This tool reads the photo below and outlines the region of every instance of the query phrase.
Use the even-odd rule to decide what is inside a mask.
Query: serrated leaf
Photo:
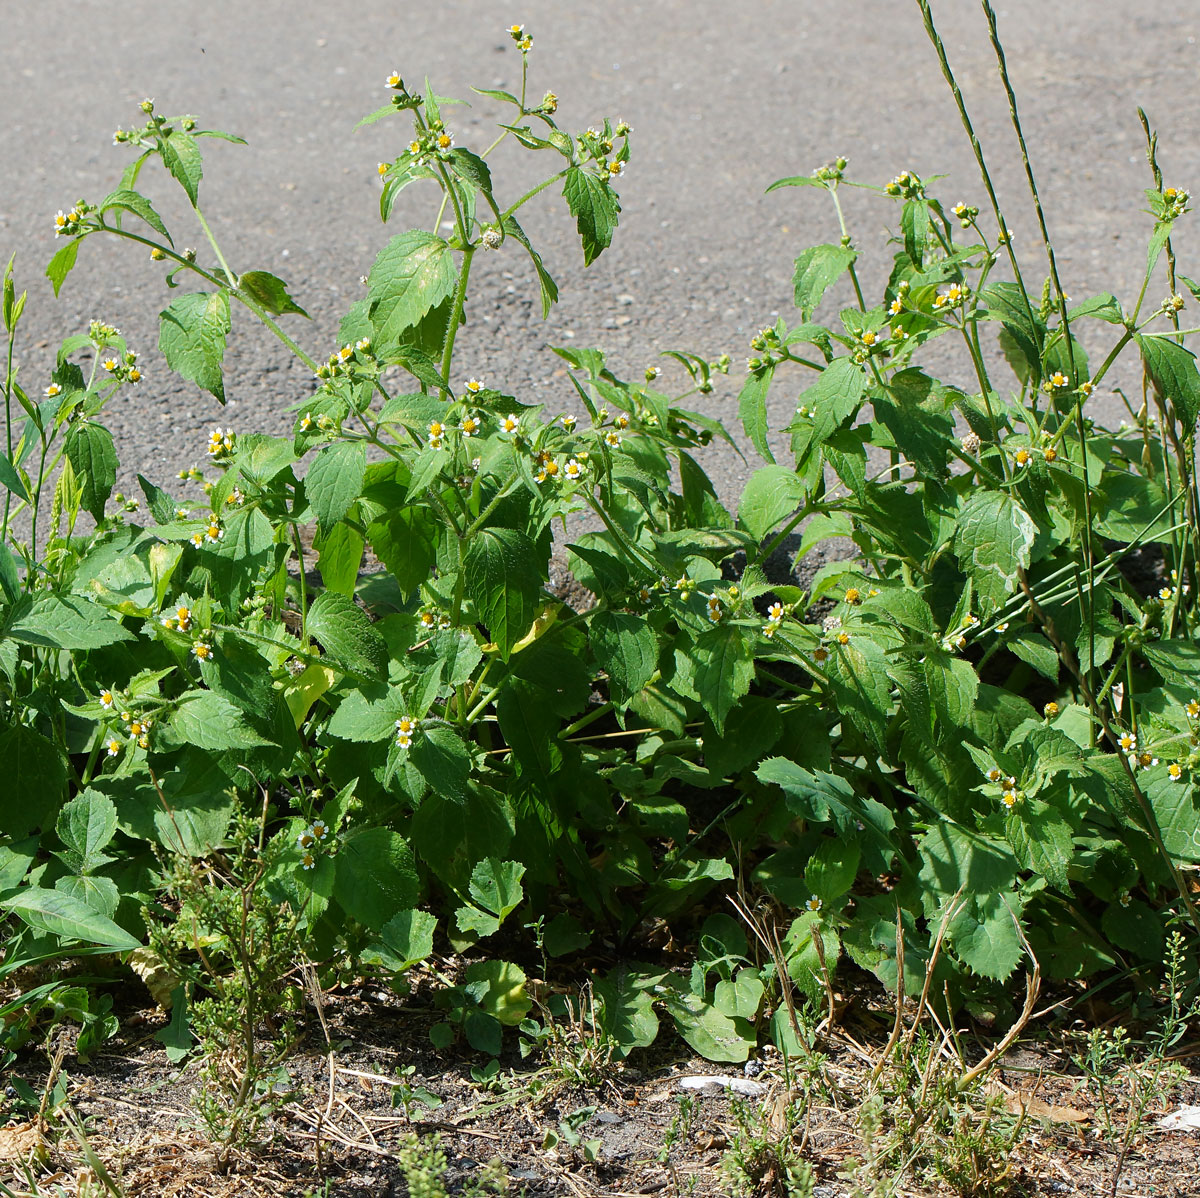
[[[792,515],[804,501],[806,489],[803,480],[792,470],[780,465],[767,465],[756,471],[746,483],[739,504],[739,519],[756,541],[761,542],[773,528],[786,517]]]
[[[81,421],[71,425],[66,438],[64,451],[73,468],[81,490],[80,505],[99,522],[103,517],[104,509],[114,487],[119,463],[112,435],[107,428],[89,421]]]
[[[583,247],[585,266],[590,264],[611,244],[612,234],[617,225],[620,206],[617,197],[609,185],[578,166],[573,166],[567,170],[563,193],[572,214],[576,220]]]
[[[535,250],[524,231],[513,216],[507,216],[502,224],[506,234],[515,238],[526,250],[532,261],[540,283],[542,309],[542,318],[546,319],[551,307],[558,299],[558,289],[554,280],[545,269],[541,256]]]
[[[388,654],[386,642],[374,628],[365,612],[348,597],[331,591],[325,591],[320,594],[310,607],[305,627],[307,634],[320,643],[331,659],[341,663],[352,672],[368,676],[386,677]]]
[[[433,514],[425,507],[413,504],[388,511],[369,525],[367,535],[375,554],[392,575],[406,598],[431,577],[437,558],[437,545],[440,529]]]
[[[0,798],[0,833],[14,841],[19,840],[39,826],[48,827],[65,796],[67,786],[68,762],[61,750],[40,733],[20,723],[15,723],[0,733],[0,756],[11,779],[19,779],[19,786]]]
[[[989,600],[993,610],[1001,606],[1016,587],[1019,569],[1028,566],[1037,527],[1024,509],[1006,494],[996,491],[977,491],[968,497],[957,515],[954,545],[959,561],[969,572],[979,594]]]
[[[319,530],[324,533],[344,517],[351,506],[360,495],[366,470],[366,447],[363,441],[339,441],[320,449],[304,479],[305,495],[317,516]]]
[[[211,691],[192,691],[181,698],[167,721],[167,728],[174,739],[179,743],[210,751],[254,748],[270,744],[248,725],[242,712],[227,699]]]
[[[183,187],[193,207],[197,207],[198,191],[203,172],[201,155],[195,140],[190,134],[180,130],[175,130],[160,143],[160,151],[163,162],[169,172]]]
[[[379,931],[379,942],[370,944],[362,953],[362,959],[368,963],[377,964],[397,975],[431,956],[433,950],[433,940],[437,922],[434,916],[418,909],[397,912]]]
[[[1039,633],[1030,632],[1022,634],[1007,641],[1005,645],[1013,654],[1031,666],[1052,682],[1057,682],[1060,665],[1059,655],[1047,639]]]
[[[268,272],[255,270],[242,273],[238,279],[238,287],[270,313],[280,315],[295,313],[308,318],[308,313],[294,301],[287,290],[287,285],[276,276]]]
[[[541,580],[544,567],[542,556],[528,535],[516,529],[490,528],[479,531],[468,548],[464,564],[466,594],[474,607],[478,618],[486,626],[502,657],[507,660],[514,644],[525,635],[537,614],[542,591]]]
[[[768,441],[769,428],[767,419],[766,402],[775,367],[771,365],[750,373],[739,394],[738,403],[738,414],[746,434],[762,458],[769,463],[775,463],[775,458]]]
[[[82,238],[75,238],[63,245],[53,256],[47,265],[45,275],[52,283],[56,299],[67,276],[76,264],[79,246]]]
[[[344,836],[337,855],[334,896],[349,916],[377,932],[399,913],[413,908],[420,891],[412,851],[402,836],[388,828],[375,826],[355,829]]]
[[[805,250],[795,259],[794,284],[794,300],[805,321],[809,320],[829,286],[857,260],[857,251],[837,245],[818,245]]]
[[[1183,431],[1186,436],[1194,430],[1200,411],[1200,378],[1193,353],[1169,338],[1149,335],[1137,335],[1135,339],[1140,348],[1145,368],[1159,394],[1177,409],[1184,425]]]
[[[778,785],[787,797],[789,809],[799,817],[832,824],[841,835],[856,837],[861,834],[873,839],[888,852],[892,851],[891,835],[895,822],[890,812],[877,801],[860,798],[846,779],[828,772],[808,770],[783,757],[772,757],[761,763],[754,773],[760,782]]]
[[[1118,301],[1112,294],[1104,293],[1085,300],[1068,312],[1068,319],[1072,321],[1080,317],[1090,316],[1115,325],[1124,324],[1124,314]]]
[[[397,341],[406,329],[413,327],[432,309],[454,292],[459,276],[448,244],[444,239],[422,230],[410,230],[392,239],[379,254],[370,272],[368,286],[371,318],[380,343]]]
[[[754,675],[753,644],[749,642],[741,629],[734,626],[723,626],[704,632],[697,638],[691,651],[695,659],[693,678],[702,705],[719,734],[723,733],[726,716],[748,691]]]
[[[147,501],[148,507],[157,525],[173,524],[177,518],[177,505],[174,499],[165,491],[139,473],[137,477],[140,486]]]
[[[99,206],[99,212],[104,213],[114,208],[131,212],[153,228],[157,232],[173,247],[174,243],[161,218],[147,198],[135,190],[122,188],[110,193]]]
[[[589,624],[589,638],[596,661],[608,674],[612,699],[618,704],[624,704],[650,681],[657,669],[658,647],[656,636],[644,618],[632,614],[601,610],[594,614]]]
[[[1015,896],[999,894],[978,896],[951,920],[946,935],[960,960],[979,976],[1001,981],[1007,980],[1022,958],[1023,950],[1015,916],[1010,904],[1016,905]]]
[[[227,335],[231,327],[228,294],[221,291],[214,293],[194,293],[180,297],[160,314],[159,345],[170,368],[212,394],[224,405],[225,401],[222,367]]]
[[[77,897],[60,891],[29,887],[0,902],[0,906],[16,915],[34,929],[62,939],[76,940],[111,948],[117,951],[128,951],[140,947],[140,942],[110,919],[98,913]]]
[[[56,831],[71,857],[71,867],[75,872],[89,873],[114,858],[102,850],[112,840],[117,828],[117,810],[112,800],[89,787],[61,808],[57,820]]]
[[[101,648],[115,643],[134,639],[133,634],[127,630],[101,606],[74,595],[59,596],[42,592],[36,599],[25,596],[10,609],[10,622],[4,631],[7,636],[20,643],[55,649],[84,650]]]
[[[799,397],[802,405],[807,406],[812,414],[812,438],[810,444],[814,446],[824,443],[858,408],[866,392],[866,377],[861,367],[848,357],[836,358],[825,368],[815,382],[803,391]]]

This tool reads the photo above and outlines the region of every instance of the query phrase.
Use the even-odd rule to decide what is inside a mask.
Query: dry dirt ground
[[[738,1101],[719,1083],[704,1092],[682,1088],[681,1078],[744,1071],[697,1060],[682,1042],[663,1035],[654,1048],[599,1070],[590,1085],[581,1086],[547,1058],[523,1060],[511,1049],[490,1082],[471,1077],[484,1062],[477,1053],[432,1050],[425,1033],[437,1016],[419,986],[405,1002],[369,986],[337,989],[322,998],[333,1051],[327,1052],[319,1020],[310,1017],[305,1038],[288,1062],[277,1111],[263,1128],[260,1146],[235,1154],[223,1175],[190,1107],[197,1070],[172,1068],[153,1035],[165,1021],[161,1011],[125,1006],[120,1035],[86,1066],[63,1059],[68,1097],[65,1111],[127,1198],[316,1198],[367,1198],[409,1194],[397,1157],[405,1136],[441,1137],[448,1193],[459,1194],[493,1160],[500,1160],[511,1193],[532,1198],[641,1195],[702,1198],[733,1193],[721,1163],[757,1130],[770,1140],[788,1140],[814,1171],[814,1198],[874,1197],[869,1185],[856,1192],[847,1173],[864,1155],[859,1099],[893,1020],[882,993],[850,995],[838,1029],[816,1044],[824,1059],[808,1105],[788,1132],[786,1071],[780,1057],[766,1053],[750,1067],[762,1095]],[[983,1135],[985,1094],[993,1095],[992,1127],[1003,1139],[1022,1117],[1011,1151],[988,1150],[993,1165],[1008,1159],[1009,1188],[969,1190],[918,1168],[875,1195],[920,1198],[937,1195],[1186,1198],[1200,1196],[1200,1132],[1161,1131],[1155,1125],[1168,1107],[1200,1103],[1200,1078],[1190,1078],[1150,1108],[1123,1161],[1118,1150],[1129,1116],[1113,1076],[1115,1140],[1105,1136],[1102,1106],[1070,1059],[1080,1048],[1067,1019],[1034,1032],[1006,1055],[959,1128],[963,1137]],[[8,1099],[9,1126],[0,1130],[0,1178],[14,1195],[102,1195],[78,1140],[60,1122],[52,1127],[37,1158],[31,1118]],[[8,1073],[40,1092],[48,1080],[47,1055],[39,1050],[23,1054]],[[547,1135],[580,1108],[595,1108],[578,1127],[581,1141],[598,1141],[594,1162],[562,1136],[552,1145]],[[439,1105],[400,1101],[401,1085],[436,1096]],[[756,1194],[783,1196],[768,1169]],[[793,1071],[792,1094],[804,1090],[805,1072]],[[967,1032],[968,1056],[987,1047]],[[1177,1047],[1186,1066],[1200,1047]]]

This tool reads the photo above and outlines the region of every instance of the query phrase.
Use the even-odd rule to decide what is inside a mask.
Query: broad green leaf
[[[161,218],[147,198],[138,192],[131,189],[118,189],[107,196],[99,207],[99,212],[103,213],[115,208],[133,213],[157,232],[173,247],[174,243]]]
[[[457,915],[458,927],[465,932],[472,932],[481,937],[492,935],[500,928],[506,918],[525,899],[521,881],[526,867],[518,862],[504,861],[489,856],[479,863],[473,871],[470,886],[470,895],[476,905],[459,908]]]
[[[774,463],[775,458],[768,441],[769,426],[767,418],[766,401],[775,368],[771,365],[750,373],[739,394],[738,403],[738,414],[746,434],[762,458],[767,462]]]
[[[1194,431],[1197,419],[1200,415],[1200,374],[1197,370],[1195,354],[1167,337],[1139,334],[1135,338],[1140,348],[1145,368],[1159,394],[1173,405],[1181,417],[1184,435],[1190,435]]]
[[[856,837],[860,834],[875,841],[887,851],[892,851],[891,835],[895,825],[893,815],[876,800],[860,798],[846,779],[824,771],[810,771],[782,757],[771,757],[758,766],[754,774],[760,782],[778,785],[787,797],[789,809],[798,817],[832,824],[842,836]]]
[[[193,207],[196,207],[198,200],[198,189],[202,176],[202,162],[199,150],[194,138],[186,132],[177,129],[161,141],[160,146],[161,157],[166,168],[184,189]]]
[[[120,893],[114,880],[106,876],[69,874],[55,879],[54,890],[77,899],[93,911],[106,918],[111,919],[115,916],[120,902]]]
[[[437,557],[437,543],[440,532],[436,518],[425,506],[413,504],[388,511],[368,525],[367,535],[375,554],[395,579],[403,595],[407,598],[432,576]]]
[[[745,485],[739,504],[739,518],[751,535],[760,543],[784,518],[793,514],[804,502],[805,488],[803,480],[792,470],[780,465],[767,465],[754,472]]]
[[[244,714],[228,700],[214,692],[205,690],[190,692],[182,697],[167,721],[167,728],[177,743],[188,744],[200,749],[215,751],[252,748],[269,744],[247,723]]]
[[[194,293],[180,297],[161,313],[159,344],[169,367],[212,394],[224,405],[225,399],[222,365],[227,335],[231,327],[228,295],[223,290],[215,293]]]
[[[474,962],[466,968],[464,988],[475,1000],[483,1011],[506,1026],[516,1026],[524,1020],[534,1004],[526,992],[526,975],[520,967],[510,962],[488,960]]]
[[[928,201],[918,198],[906,200],[902,208],[900,225],[904,240],[905,252],[915,267],[921,269],[924,263],[925,250],[931,224]]]
[[[1012,638],[1005,643],[1007,648],[1016,656],[1027,663],[1052,682],[1057,682],[1061,662],[1058,653],[1044,636],[1035,632],[1028,632]]]
[[[947,937],[959,959],[978,975],[1000,981],[1006,980],[1020,962],[1023,952],[1017,921],[1018,900],[1014,894],[995,893],[975,896],[950,922],[947,929]]]
[[[305,629],[308,635],[321,644],[332,661],[339,662],[352,672],[368,676],[386,677],[388,654],[387,645],[364,611],[347,596],[328,590],[321,593],[309,608]]]
[[[139,473],[137,477],[139,484],[147,501],[147,505],[156,523],[161,526],[174,523],[177,517],[178,506],[172,497],[165,491]]]
[[[89,787],[61,808],[58,817],[56,831],[66,848],[69,867],[76,873],[89,873],[115,858],[103,851],[117,831],[117,811],[113,801]]]
[[[1154,814],[1164,845],[1173,858],[1188,863],[1200,862],[1200,810],[1196,805],[1193,784],[1188,780],[1174,781],[1166,773],[1165,767],[1159,766],[1156,771],[1158,776],[1148,783],[1143,782],[1143,788]]]
[[[468,785],[471,768],[471,756],[459,735],[450,727],[434,724],[422,728],[409,751],[409,761],[425,780],[432,791],[449,800],[464,802],[468,796]]]
[[[63,939],[76,940],[111,948],[117,951],[127,951],[139,948],[140,942],[110,919],[98,913],[80,899],[60,891],[29,887],[0,902],[0,906],[15,914],[33,929]]]
[[[846,644],[836,643],[832,645],[826,667],[831,687],[839,706],[850,718],[854,725],[880,753],[886,753],[887,725],[893,709],[887,657],[880,646],[869,638],[852,635]]]
[[[1119,302],[1112,294],[1103,293],[1086,300],[1068,311],[1068,318],[1071,322],[1080,317],[1089,316],[1116,325],[1123,325],[1125,317]]]
[[[794,284],[795,305],[800,309],[804,320],[809,320],[829,286],[857,260],[857,252],[849,248],[836,245],[819,245],[805,249],[795,261]]]
[[[78,651],[101,648],[115,643],[134,639],[133,634],[128,631],[99,604],[86,602],[81,596],[70,595],[60,596],[43,592],[34,599],[24,596],[10,610],[11,623],[4,629],[5,635],[20,643],[49,648]]]
[[[626,1058],[635,1048],[645,1048],[653,1043],[658,1033],[659,1021],[654,1011],[654,991],[656,983],[664,975],[647,970],[636,969],[628,965],[618,965],[610,974],[593,982],[593,992],[598,1009],[595,1015],[597,1030],[616,1043],[618,1056]]]
[[[402,973],[432,955],[434,932],[438,921],[434,916],[418,909],[400,911],[387,921],[379,931],[379,941],[369,944],[362,954],[362,959],[368,963],[377,964],[395,974]]]
[[[322,534],[343,518],[361,492],[366,469],[366,447],[363,441],[338,441],[323,448],[318,452],[304,479],[305,495],[317,515],[319,528]]]
[[[99,522],[103,517],[104,509],[114,487],[119,463],[111,432],[102,426],[86,420],[71,425],[66,438],[64,452],[71,463],[81,489],[81,506]]]
[[[668,995],[664,1004],[674,1020],[678,1033],[696,1052],[707,1060],[717,1062],[741,1062],[748,1059],[750,1049],[757,1038],[749,1024],[732,1019],[698,996],[688,993],[676,992]]]
[[[371,269],[368,286],[371,316],[380,343],[394,342],[455,290],[458,275],[448,243],[436,235],[420,230],[411,230],[392,239],[380,253]]]
[[[866,377],[861,367],[847,356],[836,359],[823,370],[816,381],[802,392],[799,398],[801,405],[807,406],[812,414],[812,445],[821,445],[857,410],[866,392]]]
[[[475,609],[477,618],[486,626],[502,657],[507,660],[514,644],[526,634],[536,616],[542,593],[543,559],[534,542],[523,531],[507,528],[489,528],[478,532],[468,548],[464,565],[466,594]]]
[[[840,838],[822,840],[813,853],[805,870],[805,878],[809,892],[819,898],[825,906],[832,906],[840,902],[853,886],[861,858],[858,843]]]
[[[1024,377],[1033,374],[1040,379],[1042,347],[1046,337],[1046,326],[1037,314],[1037,304],[1031,304],[1018,284],[1009,282],[996,282],[984,287],[977,296],[985,318],[1002,322],[1004,330],[1020,357],[1025,370],[1017,372]]]
[[[44,736],[23,724],[15,723],[0,733],[0,758],[9,777],[20,783],[0,788],[0,831],[14,841],[21,839],[38,827],[47,828],[66,795],[68,762],[63,752]]]
[[[975,491],[966,500],[958,514],[955,533],[955,552],[960,562],[969,572],[978,594],[989,601],[991,611],[999,608],[1017,587],[1019,569],[1028,566],[1037,528],[1023,508],[1007,495],[998,491]]]
[[[255,270],[242,273],[238,279],[238,287],[258,304],[272,314],[281,315],[294,313],[308,318],[308,313],[294,301],[287,290],[287,285],[276,276],[268,272]]]
[[[21,592],[20,578],[14,554],[7,545],[0,545],[0,590],[7,601],[15,603]]]
[[[0,452],[0,483],[20,499],[28,502],[29,494],[24,482],[5,453]]]
[[[82,238],[75,238],[63,245],[53,256],[47,266],[45,273],[52,283],[56,299],[67,276],[76,264],[79,246]]]
[[[462,892],[466,890],[475,864],[487,854],[504,854],[512,840],[514,831],[513,816],[506,797],[497,792],[473,787],[465,802],[446,798],[435,792],[425,797],[413,818],[411,830],[413,841],[424,865],[446,884]]]
[[[723,733],[726,718],[735,705],[748,691],[754,676],[754,646],[737,626],[725,626],[706,631],[697,638],[691,650],[694,657],[694,682],[701,703],[719,734]]]
[[[362,562],[366,542],[361,533],[346,522],[338,522],[325,534],[319,535],[313,544],[318,554],[318,568],[322,581],[327,588],[347,596],[353,596]]]
[[[344,837],[337,854],[334,896],[349,916],[377,932],[399,913],[412,909],[418,897],[419,885],[412,852],[403,837],[387,828],[375,826],[352,830]]]
[[[590,265],[611,243],[613,231],[617,225],[620,209],[618,198],[607,182],[602,181],[581,167],[574,166],[567,169],[563,193],[572,214],[576,220],[583,247],[585,266]]]
[[[1143,645],[1140,652],[1166,682],[1194,688],[1200,690],[1200,644],[1190,639],[1169,639]]]
[[[623,704],[650,681],[657,669],[658,647],[656,636],[643,617],[627,613],[600,610],[593,615],[589,623],[589,638],[596,661],[608,673],[611,695],[615,703]]]
[[[407,713],[407,706],[399,690],[393,690],[385,697],[373,702],[369,700],[359,690],[353,690],[342,699],[327,726],[329,734],[339,739],[362,743],[378,743],[394,736],[396,719]]]

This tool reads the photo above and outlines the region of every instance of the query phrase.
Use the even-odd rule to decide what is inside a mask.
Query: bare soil
[[[323,1197],[356,1198],[409,1194],[395,1152],[407,1135],[438,1136],[447,1159],[446,1189],[456,1195],[493,1159],[500,1159],[513,1194],[548,1196],[723,1195],[733,1192],[721,1169],[724,1155],[747,1138],[732,1104],[745,1101],[753,1125],[781,1137],[788,1092],[781,1058],[767,1053],[748,1070],[766,1088],[760,1096],[738,1100],[719,1082],[706,1091],[684,1090],[680,1079],[696,1074],[743,1076],[743,1069],[700,1061],[665,1028],[654,1048],[606,1066],[594,1088],[573,1088],[547,1060],[521,1060],[510,1032],[500,1073],[488,1083],[471,1078],[486,1060],[464,1049],[434,1050],[426,1032],[439,1017],[421,987],[406,1000],[367,984],[323,995],[332,1053],[315,1016],[286,1068],[290,1079],[256,1146],[236,1153],[223,1174],[190,1104],[199,1077],[194,1064],[174,1069],[154,1035],[167,1021],[134,984],[123,989],[120,1033],[87,1065],[66,1054],[67,1116],[83,1130],[88,1145],[129,1198]],[[1009,1181],[990,1193],[1022,1196],[1120,1195],[1124,1198],[1196,1198],[1200,1193],[1200,1133],[1158,1130],[1165,1108],[1200,1102],[1200,1079],[1190,1078],[1149,1113],[1124,1160],[1103,1131],[1102,1111],[1071,1062],[1068,1042],[1079,1030],[1063,1024],[1012,1048],[987,1084],[1000,1109],[995,1126],[1008,1129],[1024,1113],[1009,1159]],[[892,1014],[880,993],[850,1000],[838,1028],[818,1042],[833,1100],[816,1094],[790,1138],[800,1157],[814,1168],[816,1198],[851,1198],[851,1158],[862,1158],[858,1097],[891,1027]],[[58,1118],[41,1128],[14,1102],[13,1077],[41,1092],[52,1070],[45,1048],[24,1052],[8,1073],[9,1097],[0,1101],[0,1178],[15,1195],[103,1195],[78,1140]],[[546,1138],[568,1115],[586,1107],[595,1108],[579,1135],[600,1142],[594,1163],[561,1138],[551,1147]],[[908,1178],[886,1193],[906,1198],[973,1193],[931,1175]],[[436,1094],[440,1106],[398,1102],[400,1082]],[[779,1179],[767,1171],[757,1193],[785,1195]],[[987,1043],[968,1033],[969,1053],[986,1051]],[[1128,1112],[1118,1103],[1114,1121],[1120,1134]],[[979,1110],[962,1131],[981,1131]]]

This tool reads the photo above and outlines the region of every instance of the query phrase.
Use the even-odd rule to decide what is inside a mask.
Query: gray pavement
[[[55,248],[52,215],[81,196],[96,201],[114,187],[130,152],[111,146],[113,128],[137,124],[141,97],[247,137],[249,148],[207,141],[202,204],[234,270],[264,268],[282,276],[314,320],[289,319],[289,328],[316,357],[336,348],[337,322],[381,246],[405,225],[431,223],[433,195],[413,186],[387,228],[378,222],[376,161],[394,156],[407,139],[400,119],[352,132],[356,120],[384,102],[391,69],[473,102],[452,117],[460,145],[484,146],[497,106],[468,87],[515,87],[520,56],[503,29],[522,20],[535,37],[530,88],[560,95],[559,122],[576,131],[610,114],[634,126],[633,164],[620,189],[624,210],[613,247],[585,271],[566,206],[552,190],[528,207],[526,225],[560,285],[562,301],[543,325],[524,255],[505,251],[482,262],[461,343],[461,367],[528,400],[568,406],[569,388],[549,345],[601,346],[618,372],[637,377],[660,350],[676,347],[743,360],[754,329],[790,311],[792,259],[804,245],[837,238],[827,199],[809,188],[763,194],[771,181],[846,154],[851,177],[882,183],[903,169],[946,176],[939,194],[983,206],[983,188],[914,3],[880,0],[669,0],[504,4],[464,0],[421,6],[374,0],[336,5],[315,0],[155,0],[0,0],[0,82],[5,120],[0,130],[0,258],[15,253],[18,284],[31,292],[19,357],[26,386],[39,391],[59,340],[98,317],[120,326],[144,360],[145,382],[109,413],[129,482],[137,469],[160,481],[201,458],[210,425],[280,432],[291,425],[285,411],[312,383],[266,332],[237,317],[227,358],[228,409],[168,373],[157,350],[157,313],[169,300],[160,268],[131,246],[92,238],[57,303],[41,272]],[[1059,0],[999,0],[1000,23],[1067,290],[1077,299],[1106,289],[1129,301],[1137,292],[1150,222],[1140,211],[1148,177],[1135,107],[1142,104],[1159,130],[1166,181],[1200,192],[1200,109],[1195,105],[1200,6]],[[940,0],[934,7],[989,158],[1030,279],[1045,273],[981,13],[969,0]],[[882,243],[899,210],[863,193],[847,194],[847,218],[862,249],[866,291],[879,295],[891,253]],[[535,180],[544,160],[506,145],[492,164],[502,198]],[[202,244],[173,183],[147,177],[146,186],[183,244]],[[733,501],[752,465],[717,447],[705,459],[725,498]],[[1183,272],[1200,276],[1195,224],[1185,221],[1176,240]],[[707,408],[736,426],[737,371],[711,397]],[[785,424],[795,398],[778,390],[775,423]]]

